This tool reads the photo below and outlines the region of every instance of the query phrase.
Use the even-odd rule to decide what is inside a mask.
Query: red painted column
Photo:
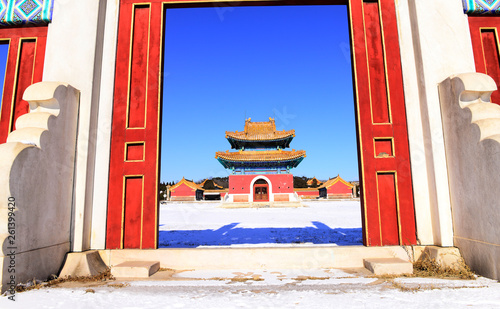
[[[356,94],[356,106],[359,144],[360,178],[362,185],[362,215],[364,230],[364,244],[370,246],[416,244],[416,234],[412,185],[409,156],[406,116],[396,14],[393,0],[366,1],[360,0],[352,0],[349,4],[351,28],[351,36],[354,59],[353,60]]]
[[[120,8],[115,85],[115,92],[112,129],[109,191],[107,224],[106,247],[110,249],[123,248],[156,248],[158,221],[157,196],[159,161],[159,130],[161,51],[162,47],[163,4],[159,2],[134,4],[123,1]]]

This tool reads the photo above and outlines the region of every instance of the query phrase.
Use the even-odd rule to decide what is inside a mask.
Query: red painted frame
[[[476,71],[491,76],[495,81],[500,90],[500,42],[499,38],[500,34],[500,16],[490,15],[492,16],[470,16],[468,17],[475,61]],[[492,103],[500,104],[500,91],[495,91],[490,98]]]
[[[4,143],[9,133],[15,129],[15,122],[19,116],[26,114],[29,110],[29,106],[27,102],[21,99],[24,91],[28,86],[42,80],[43,68],[45,53],[46,41],[48,26],[40,27],[28,27],[0,28],[0,41],[9,41],[9,48],[3,90],[2,101],[0,115],[0,143]]]
[[[416,244],[416,232],[403,85],[396,12],[393,0],[380,0],[284,1],[280,2],[244,1],[219,3],[179,0],[164,1],[158,0],[141,1],[137,0],[122,0],[120,8],[112,133],[109,193],[106,244],[106,248],[157,248],[158,207],[156,202],[159,168],[159,154],[162,50],[164,12],[166,7],[186,7],[205,6],[226,7],[246,5],[331,4],[348,4],[351,35],[358,141],[360,180],[362,184],[362,212],[364,245],[371,246]],[[124,161],[124,151],[127,143],[145,143],[146,158],[140,162]],[[391,141],[393,147],[391,155],[378,156],[374,153],[376,141]],[[130,112],[135,123],[143,123],[139,120],[145,113],[144,126],[129,127]],[[126,195],[141,192],[142,200],[137,200]],[[130,226],[135,233],[124,232],[125,226]],[[140,214],[140,220],[132,216],[127,217],[128,213]],[[125,239],[126,234],[137,239],[131,240]],[[127,181],[141,177],[142,181]],[[141,17],[134,19],[135,14]]]

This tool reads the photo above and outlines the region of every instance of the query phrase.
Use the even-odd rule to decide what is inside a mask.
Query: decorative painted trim
[[[464,12],[470,14],[500,14],[500,0],[462,0],[464,8]]]
[[[0,27],[21,25],[28,24],[34,24],[43,25],[51,22],[54,2],[54,0],[0,0]]]

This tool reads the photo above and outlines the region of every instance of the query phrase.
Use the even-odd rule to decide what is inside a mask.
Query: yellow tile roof
[[[205,179],[199,186],[202,188],[204,187],[206,182],[209,180],[211,180],[216,188],[223,189],[223,187],[215,183],[213,180],[209,179]]]
[[[195,190],[203,190],[199,185],[193,182],[187,180],[183,177],[180,181],[171,187],[170,190],[171,192],[175,192],[175,189],[181,185],[184,184],[191,188]]]
[[[246,150],[248,151],[228,152],[216,152],[215,158],[217,159],[221,158],[230,161],[249,161],[253,162],[258,161],[262,162],[271,161],[283,161],[297,159],[301,157],[306,157],[306,152],[303,150],[291,150],[293,151],[277,150],[254,151]]]
[[[226,138],[232,138],[237,140],[250,141],[258,141],[275,140],[282,139],[295,136],[295,130],[284,131],[276,131],[275,119],[269,117],[269,121],[265,122],[251,122],[251,118],[247,118],[245,122],[245,126],[244,131],[240,132],[236,131],[226,131]]]
[[[307,185],[311,186],[313,184],[313,180],[316,179],[317,183],[317,185],[319,185],[323,184],[323,182],[319,180],[315,177],[313,177],[313,178],[307,181]]]
[[[324,188],[328,188],[338,182],[341,182],[346,185],[350,188],[354,187],[353,186],[352,184],[344,180],[343,180],[339,175],[327,181],[317,188],[318,189]]]

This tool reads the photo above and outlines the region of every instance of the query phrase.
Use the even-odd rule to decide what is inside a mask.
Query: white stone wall
[[[455,246],[459,247],[466,262],[475,271],[484,276],[500,280],[500,200],[497,196],[500,182],[500,106],[489,102],[491,94],[497,88],[494,80],[485,74],[471,73],[456,76],[446,80],[440,85],[440,89],[447,158],[447,162],[449,169],[450,191],[453,213]]]
[[[43,82],[28,87],[22,98],[30,103],[30,112],[18,118],[16,122],[16,130],[9,134],[6,143],[0,145],[0,240],[2,244],[0,255],[0,288],[2,292],[10,287],[10,275],[15,275],[14,283],[21,283],[34,278],[45,280],[49,275],[58,273],[66,253],[70,251],[70,236],[77,123],[79,92],[73,87],[58,83]]]
[[[401,51],[410,148],[418,240],[423,245],[453,246],[453,233],[447,167],[446,163],[443,133],[439,100],[438,84],[451,75],[475,71],[475,67],[467,17],[464,13],[461,0],[396,0]]]
[[[89,0],[83,1],[55,0],[54,7],[53,22],[49,25],[43,81],[66,81],[81,91],[81,107],[79,117],[79,125],[75,185],[74,214],[72,220],[72,251],[83,251],[90,248],[101,249],[105,248],[105,235],[111,123],[116,45],[119,0]]]

